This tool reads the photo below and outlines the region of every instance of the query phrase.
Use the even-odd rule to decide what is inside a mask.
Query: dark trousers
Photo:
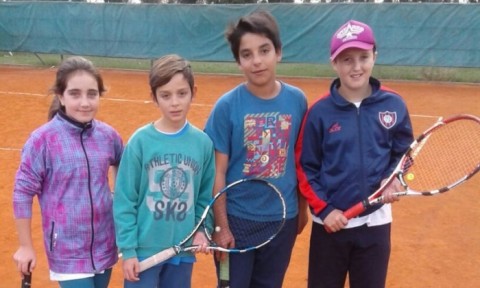
[[[369,227],[365,225],[359,227],[348,229],[344,229],[338,232],[329,234],[325,230],[323,225],[317,223],[313,223],[310,241],[309,263],[308,276],[308,288],[343,288],[345,284],[347,273],[349,277],[349,283],[351,288],[385,288],[386,278],[390,253],[390,240],[391,224]]]
[[[298,221],[298,217],[286,221],[280,233],[265,246],[258,249],[243,253],[229,253],[230,283],[230,288],[281,288],[283,283],[284,277],[290,261],[292,251],[297,234]],[[217,267],[217,276],[218,274],[218,263],[215,263]]]

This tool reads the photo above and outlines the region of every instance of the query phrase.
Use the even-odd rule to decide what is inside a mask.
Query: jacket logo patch
[[[339,132],[341,130],[341,126],[340,125],[338,122],[335,122],[334,124],[329,127],[328,132],[331,133]]]
[[[397,119],[397,115],[396,112],[384,111],[386,112],[379,112],[379,118],[381,125],[387,129],[388,129],[392,128],[396,123]]]

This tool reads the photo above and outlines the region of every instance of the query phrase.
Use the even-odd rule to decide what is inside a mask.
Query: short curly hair
[[[250,33],[262,35],[271,40],[276,51],[280,52],[282,48],[278,24],[272,14],[267,11],[257,10],[241,18],[237,21],[228,25],[225,33],[225,37],[229,43],[233,55],[237,63],[239,63],[240,44],[242,38],[246,33]]]

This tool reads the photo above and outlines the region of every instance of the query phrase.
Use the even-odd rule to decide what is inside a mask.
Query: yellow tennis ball
[[[410,181],[414,180],[415,177],[413,173],[408,173],[406,178],[408,178],[406,179]]]

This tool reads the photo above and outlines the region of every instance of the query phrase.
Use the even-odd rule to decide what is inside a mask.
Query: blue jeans
[[[124,280],[124,288],[133,288],[156,287],[166,287],[187,288],[191,288],[191,282],[193,267],[193,263],[185,263],[183,262],[178,265],[166,263],[167,264],[158,265],[148,269],[140,273],[139,276],[140,280],[135,282]]]
[[[61,288],[108,288],[109,283],[112,271],[112,268],[108,269],[106,269],[103,274],[96,274],[92,277],[74,280],[63,281],[59,281],[59,284]]]

